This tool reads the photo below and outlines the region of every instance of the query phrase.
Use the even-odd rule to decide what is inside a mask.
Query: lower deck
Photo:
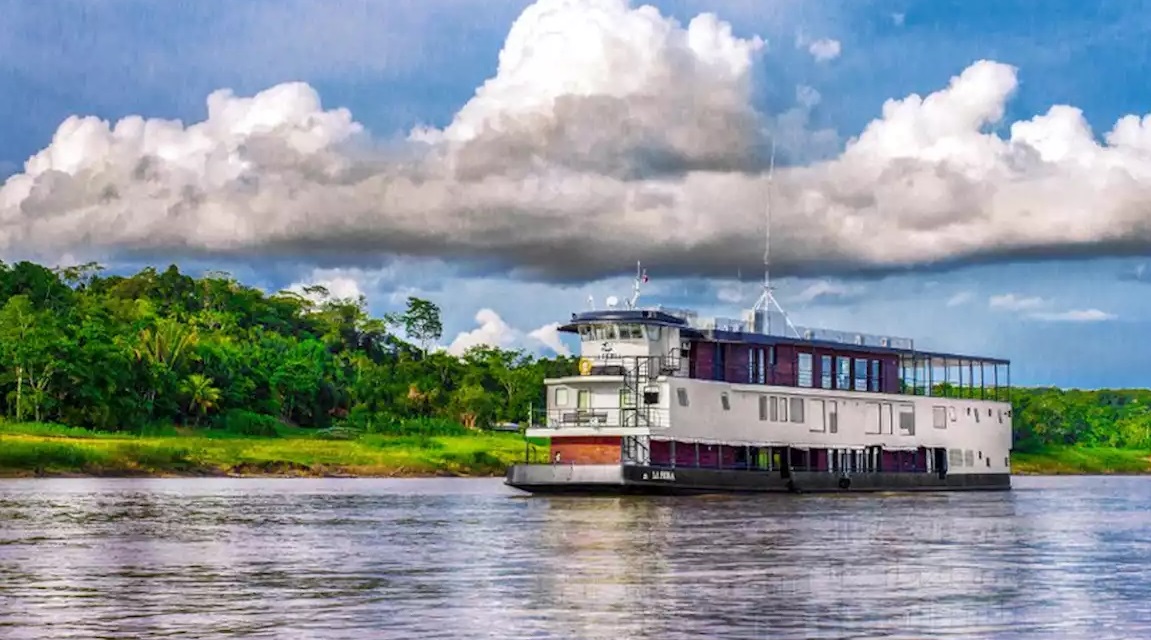
[[[513,466],[507,473],[507,484],[529,492],[606,493],[794,492],[809,491],[1010,490],[1009,459],[994,467],[985,453],[926,446],[891,449],[880,446],[827,448],[790,445],[755,446],[651,439],[647,437],[598,436],[553,438],[546,459]]]

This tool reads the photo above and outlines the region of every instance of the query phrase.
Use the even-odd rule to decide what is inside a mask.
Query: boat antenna
[[[770,271],[771,222],[774,186],[774,165],[776,149],[776,137],[772,136],[771,150],[767,180],[767,193],[765,211],[765,240],[763,260],[764,270],[763,293],[753,308],[753,311],[762,311],[764,315],[764,330],[765,334],[771,334],[771,310],[773,306],[779,312],[787,326],[797,339],[801,335],[774,296],[771,282]]]
[[[632,296],[628,302],[628,309],[635,309],[640,295],[641,284],[647,280],[646,273],[642,268],[640,261],[637,261],[637,267],[635,279],[633,285],[633,292]]]

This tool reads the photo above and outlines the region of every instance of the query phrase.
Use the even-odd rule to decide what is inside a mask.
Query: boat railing
[[[578,409],[549,409],[543,424],[534,426],[552,429],[587,428],[605,429],[624,428],[636,428],[665,429],[670,425],[669,410],[664,407],[642,406],[632,407],[617,406],[613,407]]]

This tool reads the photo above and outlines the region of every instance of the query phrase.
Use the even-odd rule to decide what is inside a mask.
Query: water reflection
[[[463,480],[73,480],[0,482],[0,638],[129,638],[171,635],[186,638],[532,637],[537,638],[813,638],[877,637],[1114,638],[1146,637],[1151,624],[1151,544],[1144,533],[1151,522],[1151,478],[1017,479],[1018,491],[1004,494],[654,498],[523,498],[494,482]]]

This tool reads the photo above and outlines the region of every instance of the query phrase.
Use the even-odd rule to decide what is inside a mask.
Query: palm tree
[[[181,387],[190,399],[188,407],[189,414],[198,408],[199,413],[194,424],[199,425],[200,417],[206,415],[209,410],[215,408],[220,398],[220,390],[212,385],[213,379],[201,374],[190,374]]]

